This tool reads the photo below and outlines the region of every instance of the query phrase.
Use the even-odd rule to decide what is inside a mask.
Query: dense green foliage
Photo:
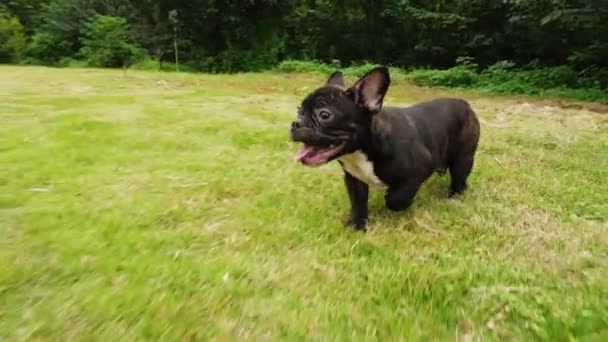
[[[417,81],[427,84],[470,86],[499,79],[515,71],[517,82],[510,75],[505,86],[513,88],[515,84],[540,83],[543,89],[549,83],[561,87],[608,89],[608,10],[608,0],[534,0],[526,1],[434,0],[381,0],[377,1],[345,0],[335,1],[321,0],[195,1],[105,0],[9,0],[0,5],[0,61],[57,64],[66,58],[84,58],[96,65],[114,66],[122,64],[123,57],[109,57],[107,53],[138,57],[141,64],[150,66],[153,59],[157,68],[163,68],[162,62],[175,63],[177,46],[180,65],[188,69],[209,72],[239,72],[271,68],[286,60],[313,60],[328,63],[338,59],[343,66],[380,63],[408,69],[450,69],[440,73],[423,71],[413,76]],[[90,42],[91,24],[99,15],[117,23],[110,35],[120,33],[121,41],[93,53]],[[472,59],[474,68],[466,67],[456,61],[463,56]],[[97,42],[116,39],[97,36]],[[139,47],[145,49],[148,54],[138,54]]]
[[[608,102],[607,77],[601,74],[590,75],[582,73],[578,73],[570,66],[539,67],[529,70],[515,69],[514,64],[506,61],[501,61],[481,71],[475,64],[465,62],[459,63],[454,67],[444,70],[417,70],[410,73],[405,77],[416,85],[472,88],[489,91],[493,93],[514,94],[543,95],[557,96],[585,100]]]
[[[10,16],[7,12],[0,11],[0,62],[10,62],[17,63],[21,62],[26,45],[26,42],[23,27],[17,18]]]
[[[421,69],[408,71],[400,68],[391,68],[391,75],[394,80],[406,80],[416,85],[423,86],[457,88],[470,88],[480,91],[498,94],[520,94],[567,98],[581,100],[608,103],[608,92],[606,88],[602,88],[594,78],[581,75],[569,66],[539,67],[530,70],[516,69],[514,63],[502,61],[482,70],[468,58],[458,58],[457,63],[454,67],[441,70],[433,69]],[[281,72],[292,73],[320,73],[327,74],[335,70],[335,66],[314,61],[285,60],[278,65],[276,69]],[[363,64],[342,68],[345,75],[354,77],[358,77],[372,68],[372,64]]]
[[[94,20],[88,23],[85,28],[80,53],[87,61],[89,65],[93,66],[108,67],[119,67],[128,65],[141,58],[144,53],[132,43],[128,33],[128,27],[124,18],[108,16],[97,16]]]

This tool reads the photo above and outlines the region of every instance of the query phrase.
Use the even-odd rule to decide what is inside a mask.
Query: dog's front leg
[[[411,179],[400,185],[389,188],[385,195],[385,203],[387,208],[393,211],[399,211],[404,210],[410,207],[413,202],[415,196],[421,186],[423,182],[416,179]]]
[[[344,170],[344,180],[350,200],[350,213],[345,223],[346,226],[359,230],[365,230],[368,216],[368,196],[369,190],[367,184],[360,181]]]

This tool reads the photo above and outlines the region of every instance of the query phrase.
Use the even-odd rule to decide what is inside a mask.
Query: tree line
[[[326,61],[338,60],[344,65],[368,62],[387,64],[404,68],[451,68],[462,56],[473,60],[478,68],[485,69],[499,63],[509,63],[523,69],[557,66],[567,66],[577,73],[593,79],[597,86],[608,88],[608,0],[285,0],[4,0],[0,7],[0,62],[56,65],[79,59],[90,65],[116,67],[149,60],[174,63],[177,55],[183,66],[193,70],[209,72],[232,72],[260,70],[272,67],[287,59]]]

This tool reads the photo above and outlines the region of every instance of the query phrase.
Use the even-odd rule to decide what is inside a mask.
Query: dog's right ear
[[[326,86],[335,86],[342,87],[346,86],[344,84],[343,75],[341,71],[334,71],[330,76],[326,83]]]

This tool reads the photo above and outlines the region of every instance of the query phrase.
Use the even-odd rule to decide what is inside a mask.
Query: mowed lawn
[[[0,341],[39,340],[71,341],[202,340],[403,340],[497,340],[606,341],[608,337],[608,115],[573,106],[556,106],[558,102],[486,96],[411,87],[396,77],[385,103],[406,104],[443,95],[462,96],[471,101],[482,122],[481,144],[468,192],[456,200],[445,199],[449,177],[434,176],[424,185],[409,211],[393,215],[384,208],[383,192],[371,191],[369,232],[363,234],[343,229],[341,222],[348,210],[348,201],[337,162],[313,170],[297,164],[293,159],[297,146],[288,141],[288,128],[301,98],[325,80],[325,75],[250,74],[217,76],[148,72],[4,66],[0,70]]]

